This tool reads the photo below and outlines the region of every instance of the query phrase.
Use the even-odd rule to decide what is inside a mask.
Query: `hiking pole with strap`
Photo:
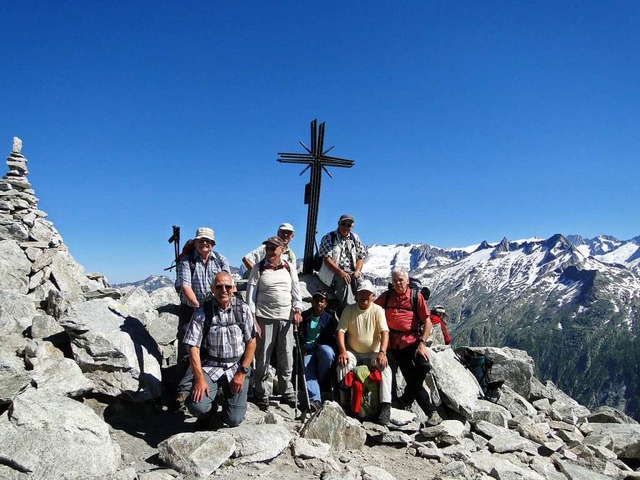
[[[173,225],[172,228],[172,236],[168,239],[168,243],[174,243],[174,261],[171,266],[164,269],[164,271],[171,271],[175,266],[176,268],[179,260],[180,250],[180,227]]]
[[[298,352],[298,358],[296,362],[297,364],[299,361],[299,371],[301,376],[303,380],[303,386],[304,396],[306,403],[306,407],[308,411],[311,408],[309,394],[307,388],[306,376],[305,372],[304,363],[304,356],[300,347],[300,344],[297,326],[294,325],[294,334],[295,346]],[[297,404],[297,387],[300,379],[296,376],[296,406]]]

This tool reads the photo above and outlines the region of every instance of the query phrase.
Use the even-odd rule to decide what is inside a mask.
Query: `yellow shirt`
[[[357,304],[348,305],[344,310],[339,321],[338,330],[346,332],[346,345],[348,349],[358,353],[367,353],[378,352],[380,347],[380,332],[389,330],[386,320],[384,309],[378,305],[372,303],[367,310],[361,310]]]

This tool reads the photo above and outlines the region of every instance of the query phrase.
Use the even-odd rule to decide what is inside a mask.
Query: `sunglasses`
[[[221,290],[225,289],[227,291],[231,291],[233,287],[232,285],[225,285],[219,284],[221,285],[215,285],[215,289],[217,290]]]
[[[340,226],[344,227],[349,228],[353,227],[353,223],[347,222],[342,222],[344,223],[340,223]]]
[[[197,240],[203,244],[207,244],[212,245],[214,242],[208,239],[204,239],[202,238]]]

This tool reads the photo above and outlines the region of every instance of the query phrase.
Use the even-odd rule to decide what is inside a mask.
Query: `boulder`
[[[323,407],[317,415],[311,418],[303,428],[300,435],[304,438],[320,440],[330,445],[335,452],[340,452],[344,450],[357,450],[362,449],[366,441],[367,436],[365,431],[357,420],[347,417],[341,407],[335,402],[324,402]]]
[[[592,437],[609,437],[612,442],[611,449],[619,458],[636,459],[640,458],[640,425],[636,424],[597,423],[596,423],[590,425],[592,431],[584,441],[588,444],[594,444]]]
[[[0,290],[0,336],[15,334],[21,335],[31,324],[33,318],[36,314],[36,308],[33,299],[26,295],[12,291]]]
[[[180,433],[161,442],[158,446],[159,456],[162,461],[182,474],[200,476],[209,476],[231,457],[236,447],[235,440],[228,432],[197,432],[195,433]]]
[[[429,350],[429,356],[432,367],[432,371],[442,399],[445,404],[455,411],[461,413],[466,416],[470,416],[475,408],[478,398],[483,394],[477,381],[471,372],[464,367],[457,359],[452,349],[445,349],[437,352]]]
[[[7,290],[17,293],[26,294],[28,291],[29,275],[31,270],[31,263],[25,255],[16,240],[0,240],[0,290]]]
[[[44,362],[37,367],[33,372],[32,383],[39,391],[46,391],[55,393],[59,395],[64,395],[72,397],[79,396],[94,389],[94,384],[87,378],[82,373],[79,366],[72,359],[63,358],[56,360],[52,359]]]
[[[278,456],[284,449],[288,447],[293,437],[290,431],[285,426],[264,424],[258,425],[247,425],[245,424],[228,430],[229,434],[234,438],[236,447],[233,455],[237,462],[244,463],[262,462],[270,460]]]
[[[31,373],[26,370],[23,360],[17,356],[14,352],[9,349],[5,349],[4,346],[0,348],[0,405],[11,403],[16,395],[27,387],[31,380]],[[3,338],[3,341],[7,340]]]
[[[156,343],[138,319],[122,313],[120,304],[113,299],[97,299],[78,304],[72,304],[58,321],[71,338],[71,344],[75,359],[84,373],[96,385],[96,391],[114,396],[123,395],[134,401],[143,401],[159,397],[161,392],[160,354]]]
[[[112,474],[117,470],[120,462],[120,447],[110,438],[108,425],[87,406],[72,399],[49,392],[36,390],[31,388],[15,398],[11,408],[0,417],[0,456],[4,463],[18,472],[27,472],[34,478],[95,478]]]

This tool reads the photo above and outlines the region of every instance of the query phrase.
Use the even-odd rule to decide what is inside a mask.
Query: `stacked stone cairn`
[[[37,207],[37,200],[27,178],[26,160],[21,154],[21,143],[17,138],[8,160],[9,172],[0,182],[0,419],[0,479],[87,479],[152,480],[214,476],[221,479],[256,478],[388,479],[551,480],[640,479],[640,424],[619,411],[605,407],[592,412],[549,383],[543,384],[534,377],[534,361],[523,351],[506,348],[474,347],[493,361],[493,380],[504,380],[498,400],[483,400],[479,383],[447,346],[430,351],[432,370],[429,380],[440,423],[429,421],[415,403],[410,410],[391,409],[391,425],[384,426],[349,418],[338,404],[327,399],[318,413],[300,417],[287,405],[275,405],[265,413],[250,403],[245,421],[236,428],[212,428],[212,424],[194,427],[196,420],[158,407],[162,368],[175,363],[177,293],[172,286],[148,292],[138,286],[113,290],[99,274],[88,276],[69,254],[58,232]],[[301,290],[306,298],[319,287],[316,276],[301,276]]]

